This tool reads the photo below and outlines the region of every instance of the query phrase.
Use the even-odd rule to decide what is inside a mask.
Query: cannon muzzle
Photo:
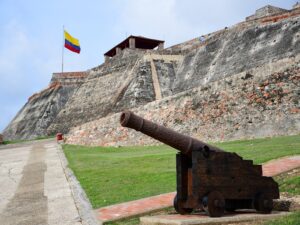
[[[209,145],[194,138],[179,133],[163,126],[154,123],[150,121],[136,115],[130,111],[126,111],[121,113],[120,122],[122,126],[134,129],[143,133],[157,140],[174,148],[178,150],[184,154],[191,155],[192,151],[199,151],[203,152],[203,155],[208,157],[211,151],[218,152],[223,150],[217,148]]]

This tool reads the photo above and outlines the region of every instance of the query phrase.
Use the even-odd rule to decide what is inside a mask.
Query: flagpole
[[[64,26],[63,24],[63,38],[62,51],[62,75],[63,73],[64,69],[63,71],[64,67],[64,38],[65,40],[64,33],[64,29],[65,31]]]

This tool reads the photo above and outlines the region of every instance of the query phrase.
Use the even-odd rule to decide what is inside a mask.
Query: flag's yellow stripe
[[[71,36],[68,32],[64,31],[65,39],[72,43],[73,45],[80,46],[79,41],[79,40]]]

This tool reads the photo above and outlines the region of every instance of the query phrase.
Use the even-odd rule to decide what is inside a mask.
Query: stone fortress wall
[[[299,103],[300,89],[298,83],[300,76],[300,62],[299,9],[289,11],[285,10],[280,14],[256,17],[250,20],[196,39],[180,44],[164,50],[170,54],[180,54],[183,58],[175,68],[175,77],[167,78],[172,80],[171,94],[167,97],[133,109],[138,114],[154,121],[172,128],[180,132],[205,140],[212,140],[217,141],[279,135],[296,134],[300,132],[300,107]],[[68,135],[67,142],[74,144],[114,146],[144,144],[156,144],[157,142],[136,132],[119,126],[119,112],[92,122],[73,127]]]
[[[175,75],[175,66],[182,60],[182,56],[176,55],[161,55],[154,52],[148,52],[136,50],[125,49],[122,54],[115,57],[109,61],[110,66],[106,65],[90,70],[87,79],[72,96],[68,102],[48,129],[48,133],[54,133],[59,131],[64,133],[68,132],[71,127],[87,122],[104,117],[112,113],[121,111],[125,109],[138,107],[172,94],[171,88]]]
[[[223,29],[162,50],[125,49],[101,65],[85,72],[86,76],[82,77],[54,74],[49,88],[32,97],[5,130],[4,135],[6,139],[27,139],[32,137],[60,132],[67,133],[67,142],[75,144],[98,145],[115,145],[154,144],[152,140],[121,127],[118,122],[119,112],[130,109],[141,115],[182,132],[207,140],[219,140],[299,133],[299,87],[296,82],[299,78],[300,28],[300,8],[296,6],[293,10],[278,10],[269,6],[256,12],[256,14],[245,21],[228,28]]]
[[[69,73],[64,73],[63,75],[60,73],[54,73],[51,81],[48,87],[38,93],[33,94],[28,100],[28,101],[22,108],[14,118],[3,132],[4,138],[9,140],[32,139],[39,136],[46,136],[47,134],[46,130],[56,117],[57,115],[65,105],[69,98],[76,90],[80,85],[84,83],[87,75],[86,72],[73,72]]]
[[[285,135],[299,134],[300,128],[300,54],[296,57],[283,59],[263,65],[217,81],[211,82],[207,85],[197,87],[145,105],[131,110],[139,115],[157,123],[164,125],[177,131],[197,138],[206,141],[219,141]],[[107,146],[141,145],[148,144],[159,144],[158,142],[140,133],[120,126],[119,121],[120,113],[116,113],[92,122],[83,124],[72,128],[67,136],[67,143],[84,145]]]

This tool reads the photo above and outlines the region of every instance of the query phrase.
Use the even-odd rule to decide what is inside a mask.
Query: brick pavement
[[[168,207],[173,204],[173,200],[176,193],[177,192],[173,192],[171,193],[163,194],[146,198],[114,205],[109,206],[105,207],[95,210],[98,219],[103,222],[108,221],[116,220],[122,218],[138,215]]]
[[[176,192],[171,192],[173,193],[168,193],[142,199],[123,203],[96,209],[95,212],[98,219],[103,222],[117,220],[123,218],[144,214],[153,211],[168,207],[173,205],[173,200],[175,196]],[[292,156],[274,160],[268,162],[263,165],[263,172],[264,176],[274,176],[287,171],[300,167],[300,155],[295,155],[297,156]]]
[[[300,155],[296,155],[298,156],[292,156],[278,159],[270,161],[264,164],[263,165],[263,172],[264,176],[275,176],[281,173],[286,172],[295,168],[296,168],[300,167]]]

